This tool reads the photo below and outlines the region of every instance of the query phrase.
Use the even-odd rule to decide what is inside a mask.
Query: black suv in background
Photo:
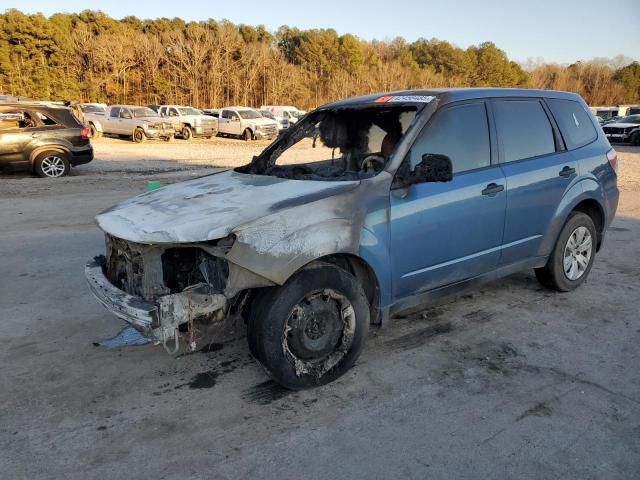
[[[29,170],[41,177],[59,177],[69,174],[70,167],[90,162],[93,158],[93,150],[89,140],[90,131],[79,122],[68,108],[43,105],[32,103],[0,103],[0,169]]]

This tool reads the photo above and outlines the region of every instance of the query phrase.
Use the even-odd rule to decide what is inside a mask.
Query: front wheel
[[[630,143],[635,146],[640,146],[640,132],[636,132],[636,133],[632,135],[630,139]]]
[[[252,132],[248,129],[246,129],[243,133],[243,137],[246,142],[251,141],[253,137]]]
[[[146,140],[146,136],[144,132],[141,128],[137,128],[134,132],[133,137],[133,141],[136,143],[142,143]]]
[[[537,278],[543,286],[557,291],[566,292],[573,290],[583,283],[588,276],[594,262],[597,237],[596,229],[591,217],[581,212],[572,212],[560,233],[559,237],[546,265],[534,270]]]
[[[192,137],[193,136],[191,128],[188,126],[184,126],[181,132],[181,134],[184,140],[190,140]]]
[[[364,346],[370,320],[370,310],[365,294],[358,280],[348,272],[329,264],[325,264],[307,268],[296,274],[281,287],[273,288],[261,292],[252,305],[248,331],[248,339],[250,350],[276,382],[287,388],[297,390],[325,384],[338,378],[354,365]]]

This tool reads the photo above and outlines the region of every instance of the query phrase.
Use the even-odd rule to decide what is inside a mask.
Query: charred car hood
[[[342,181],[336,182],[324,181],[292,180],[269,176],[242,174],[229,169],[215,174],[171,185],[138,196],[117,205],[99,214],[96,220],[101,229],[113,236],[137,243],[157,243],[196,242],[219,239],[229,235],[234,229],[282,210],[323,199],[354,188],[358,185],[359,181]]]

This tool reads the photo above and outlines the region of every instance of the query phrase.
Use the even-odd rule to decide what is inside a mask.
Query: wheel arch
[[[381,312],[380,305],[380,286],[375,272],[371,266],[363,259],[357,255],[346,253],[338,253],[321,257],[303,266],[300,270],[319,264],[325,263],[331,264],[349,272],[359,281],[367,297],[371,311],[371,323],[379,324]]]
[[[31,153],[29,157],[30,163],[31,161],[32,167],[34,161],[37,156],[44,152],[52,151],[64,154],[70,156],[72,151],[67,147],[63,145],[57,144],[49,144],[34,148]]]
[[[605,216],[603,207],[598,201],[592,198],[585,198],[576,204],[569,213],[570,214],[574,212],[581,212],[589,216],[592,220],[596,228],[597,235],[596,252],[600,249],[602,243],[605,221]]]

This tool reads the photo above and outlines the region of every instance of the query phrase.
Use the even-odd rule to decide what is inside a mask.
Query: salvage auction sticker
[[[435,99],[435,96],[413,95],[398,95],[396,96],[382,96],[375,100],[375,103],[396,103],[400,102],[419,103],[428,103]]]

